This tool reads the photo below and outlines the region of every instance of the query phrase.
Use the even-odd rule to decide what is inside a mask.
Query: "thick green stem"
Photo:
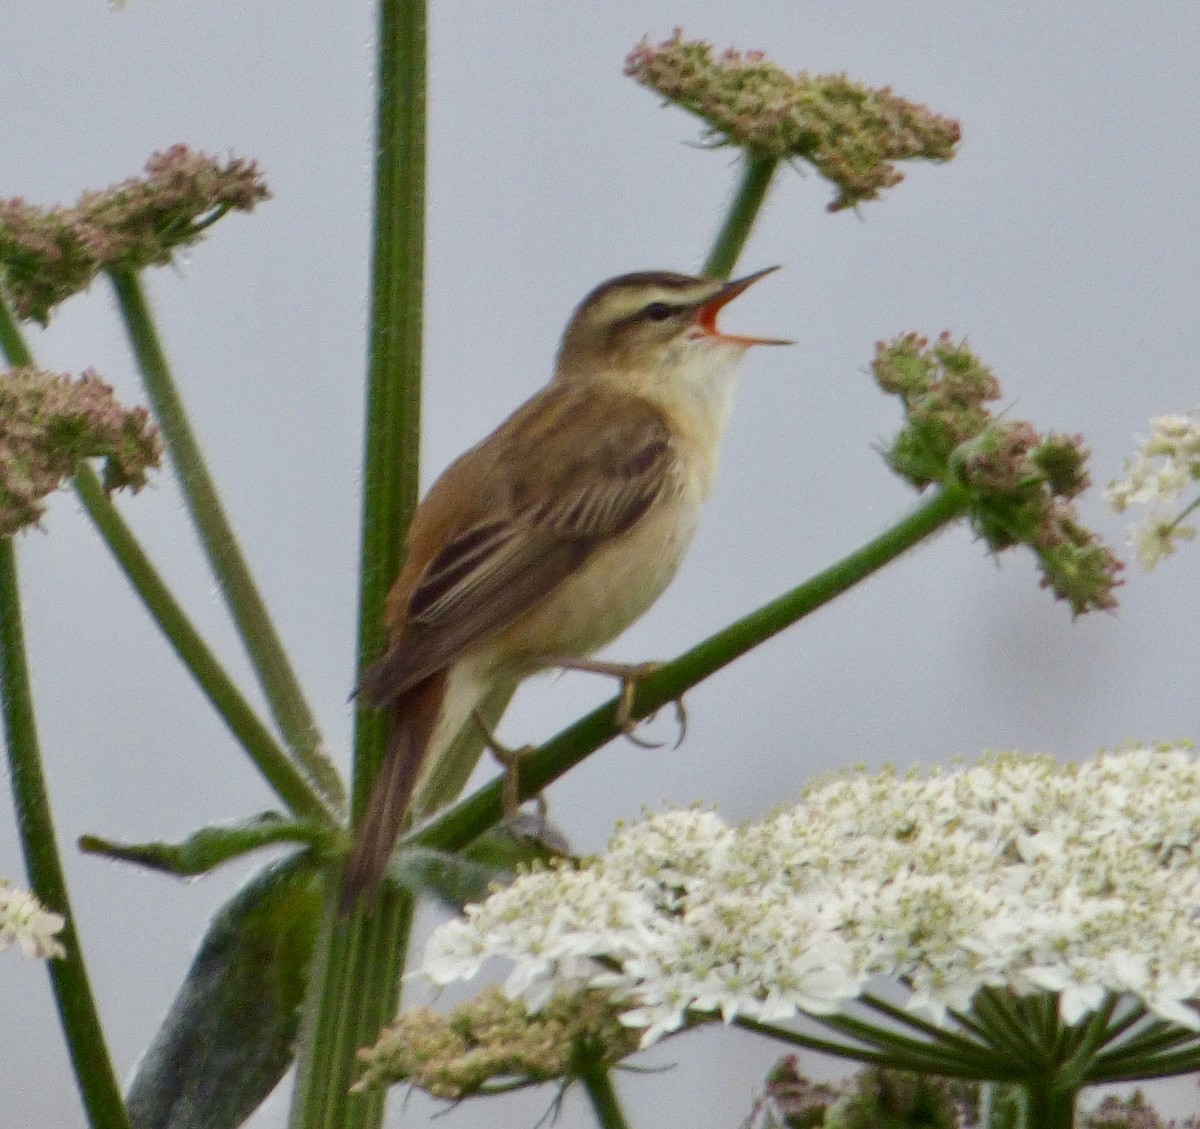
[[[417,501],[418,479],[425,177],[425,88],[427,26],[425,0],[381,0],[378,47],[376,174],[370,351],[367,395],[358,659],[360,669],[376,657],[384,641],[382,614],[386,593],[400,566],[402,535]],[[377,901],[340,918],[337,912],[337,882],[332,882],[319,938],[290,1123],[292,1129],[375,1129],[383,1123],[384,1095],[348,1095],[357,1063],[355,1055],[395,1012],[411,917],[410,898],[392,889],[381,890]],[[382,755],[386,719],[375,711],[359,710],[356,721],[353,810],[361,814]]]
[[[22,848],[30,882],[44,905],[67,918],[60,936],[67,956],[46,962],[72,1064],[90,1125],[95,1129],[128,1129],[129,1122],[100,1023],[70,905],[54,829],[38,744],[24,640],[15,552],[11,538],[0,539],[0,695],[11,782]]]
[[[742,178],[717,238],[702,269],[702,274],[716,278],[726,278],[731,273],[752,228],[758,213],[766,197],[774,173],[779,163],[776,157],[757,156],[745,151],[742,157],[743,165]]]
[[[1077,1090],[1051,1088],[1034,1083],[1026,1086],[1024,1093],[1024,1121],[1020,1129],[1074,1129]]]
[[[599,1066],[583,1072],[581,1078],[599,1123],[605,1129],[627,1129],[628,1123],[621,1108],[612,1080],[611,1071],[605,1067]]]
[[[170,643],[220,715],[267,781],[295,815],[333,825],[337,818],[239,692],[185,614],[106,495],[97,476],[88,466],[81,466],[74,477],[77,494],[119,564]]]
[[[374,1043],[382,1026],[395,1014],[399,1000],[399,972],[411,929],[412,903],[408,895],[387,886],[373,905],[342,917],[338,908],[340,889],[336,883],[329,884],[311,980],[309,1006],[300,1040],[300,1052],[290,1122],[291,1129],[377,1129],[382,1125],[386,1092],[375,1088],[363,1094],[348,1093],[358,1074],[357,1049]]]
[[[380,6],[377,147],[369,368],[366,409],[358,647],[359,671],[378,657],[386,638],[382,618],[386,594],[398,572],[403,558],[403,536],[418,500],[422,347],[425,180],[425,75],[426,17],[424,0],[385,0]],[[385,723],[380,712],[361,708],[356,719],[353,811],[361,813],[383,753]]]
[[[272,711],[286,742],[331,806],[341,811],[346,803],[339,775],[323,751],[320,733],[228,520],[189,422],[137,273],[114,269],[111,280],[146,389],[164,437],[201,542]]]
[[[717,633],[639,682],[630,714],[636,718],[645,717],[682,696],[690,688],[853,586],[967,511],[968,495],[957,489],[943,488],[898,524],[815,577]],[[521,759],[518,790],[522,799],[531,798],[618,734],[617,720],[619,699],[612,699]],[[410,837],[409,842],[450,850],[461,848],[502,818],[501,782],[495,780]]]
[[[989,1082],[983,1085],[980,1122],[982,1129],[1032,1129],[1025,1121],[1026,1104],[1022,1088],[1014,1083]]]

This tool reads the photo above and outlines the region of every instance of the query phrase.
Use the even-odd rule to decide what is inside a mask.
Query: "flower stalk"
[[[66,955],[48,962],[48,970],[78,1088],[91,1125],[97,1129],[128,1129],[129,1123],[93,996],[80,942],[74,926],[65,876],[59,854],[38,741],[23,629],[15,548],[11,537],[0,538],[0,699],[10,775],[20,839],[30,881],[41,902],[66,919],[59,937]]]
[[[336,826],[336,814],[249,704],[196,629],[109,498],[94,472],[85,465],[78,467],[74,482],[76,493],[110,551],[160,629],[218,713],[270,786],[297,817]]]
[[[604,1129],[628,1129],[628,1123],[625,1117],[613,1084],[611,1071],[604,1067],[594,1067],[583,1074],[581,1080],[599,1124]]]
[[[403,533],[417,501],[422,343],[424,237],[427,14],[425,0],[382,0],[379,6],[374,232],[369,368],[367,382],[358,659],[360,670],[377,655],[384,641],[382,617],[385,595],[399,568]],[[347,918],[337,915],[337,882],[332,880],[317,945],[290,1120],[291,1129],[378,1129],[383,1119],[385,1093],[350,1094],[358,1070],[357,1049],[370,1043],[395,1012],[411,922],[412,900],[408,893],[385,888],[373,905],[357,907]],[[385,719],[380,713],[359,709],[356,720],[352,811],[359,814],[364,806],[384,751]]]
[[[321,735],[228,520],[187,416],[137,273],[126,269],[112,269],[110,277],[143,380],[201,542],[280,730],[295,756],[326,803],[335,810],[343,809],[345,801],[340,778],[322,748]]]
[[[747,151],[742,154],[742,175],[733,200],[727,211],[721,228],[702,269],[702,274],[716,278],[726,278],[731,274],[768,194],[779,161],[777,157],[760,155]]]

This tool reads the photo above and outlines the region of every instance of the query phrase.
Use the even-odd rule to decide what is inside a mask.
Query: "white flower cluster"
[[[63,928],[65,921],[62,915],[47,910],[33,893],[12,886],[0,878],[0,951],[15,943],[25,958],[65,957],[65,949],[54,935]]]
[[[1023,995],[1054,991],[1062,1020],[1072,1024],[1098,1007],[1108,993],[1133,995],[1158,1017],[1200,1030],[1200,1017],[1187,1002],[1200,993],[1200,758],[1187,747],[1159,747],[1106,752],[1083,764],[1059,764],[1049,757],[1002,753],[971,767],[920,774],[842,774],[811,786],[797,807],[736,829],[709,811],[666,812],[618,832],[606,853],[583,864],[530,872],[436,931],[427,946],[422,973],[439,985],[473,977],[487,958],[503,957],[515,965],[504,990],[534,1010],[555,991],[600,987],[628,1006],[623,1021],[644,1029],[643,1046],[682,1026],[690,1009],[775,1021],[801,1013],[828,1014],[859,995],[871,977],[893,977],[908,989],[907,1006],[944,1022],[948,1009],[966,1010],[980,987],[993,986]]]
[[[1151,507],[1145,523],[1131,528],[1131,543],[1135,546],[1144,567],[1149,571],[1165,556],[1174,552],[1177,542],[1194,539],[1196,528],[1179,521],[1196,503],[1182,513],[1178,513],[1178,500],[1183,491],[1200,480],[1200,406],[1188,414],[1163,416],[1151,420],[1151,437],[1142,443],[1136,457],[1126,463],[1126,478],[1111,483],[1105,496],[1116,513],[1124,512],[1131,504]]]

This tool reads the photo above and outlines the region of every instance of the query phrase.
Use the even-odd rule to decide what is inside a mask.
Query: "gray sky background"
[[[664,39],[677,24],[720,45],[762,48],[789,70],[844,71],[961,119],[965,142],[951,165],[913,168],[903,185],[856,213],[824,214],[831,190],[812,175],[783,174],[740,267],[785,266],[727,312],[728,327],[797,339],[796,348],[750,354],[716,489],[691,556],[671,591],[610,652],[627,659],[667,658],[862,544],[914,503],[872,448],[896,429],[899,409],[864,374],[876,340],[910,329],[965,335],[998,374],[1013,412],[1041,426],[1086,434],[1098,484],[1113,478],[1149,416],[1192,407],[1196,393],[1200,8],[1193,3],[1004,4],[678,0],[602,5],[463,1],[432,5],[425,481],[544,382],[565,317],[592,284],[628,269],[698,269],[735,180],[731,154],[695,149],[696,123],[620,76],[625,53],[644,34]],[[371,147],[373,6],[296,0],[134,0],[120,13],[95,0],[7,0],[0,8],[0,193],[52,204],[137,173],[150,152],[175,142],[259,159],[276,197],[251,217],[231,216],[182,261],[148,280],[161,328],[216,479],[331,744],[345,763],[350,726]],[[831,767],[939,761],[992,748],[1024,748],[1074,759],[1125,740],[1197,736],[1195,550],[1147,577],[1131,568],[1118,612],[1078,621],[1039,588],[1030,558],[1010,554],[997,566],[964,529],[952,530],[690,694],[688,742],[675,753],[613,744],[550,791],[551,813],[581,850],[600,848],[616,821],[662,803],[715,802],[729,819],[756,817]],[[79,856],[71,845],[84,831],[134,840],[169,837],[261,809],[271,798],[150,624],[69,493],[19,546],[42,740],[77,916],[119,1072],[126,1076],[170,1000],[208,917],[246,877],[246,865],[188,884]],[[705,1031],[647,1056],[672,1070],[619,1079],[633,1124],[739,1125],[777,1048],[736,1033]],[[0,1121],[17,1129],[82,1125],[42,968],[0,954]],[[250,680],[168,474],[122,508],[233,671]],[[143,400],[105,285],[64,305],[32,343],[44,366],[73,372],[95,365],[130,403]],[[513,744],[545,737],[612,692],[609,682],[572,675],[523,690],[500,731]],[[444,1126],[534,1125],[554,1096],[550,1089],[452,1112]],[[0,875],[24,879],[12,818],[0,816]],[[1084,517],[1121,542],[1125,525],[1089,495]],[[286,1096],[278,1095],[252,1121],[260,1129],[286,1123]],[[1176,1114],[1200,1111],[1200,1095],[1185,1081],[1173,1089]],[[569,1095],[559,1125],[592,1124],[581,1096]],[[400,1122],[423,1124],[436,1107],[414,1096]]]

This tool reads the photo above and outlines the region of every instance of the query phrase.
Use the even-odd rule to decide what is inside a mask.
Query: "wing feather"
[[[502,630],[555,589],[597,549],[636,524],[672,480],[675,460],[665,419],[651,403],[596,389],[544,393],[538,411],[519,412],[475,452],[482,455],[490,443],[502,444],[493,463],[505,473],[500,505],[447,541],[427,564],[412,590],[403,626],[384,655],[365,674],[359,691],[372,706],[384,706],[455,659],[465,648]],[[579,413],[604,421],[604,427],[578,427]],[[566,412],[575,426],[561,426]]]

